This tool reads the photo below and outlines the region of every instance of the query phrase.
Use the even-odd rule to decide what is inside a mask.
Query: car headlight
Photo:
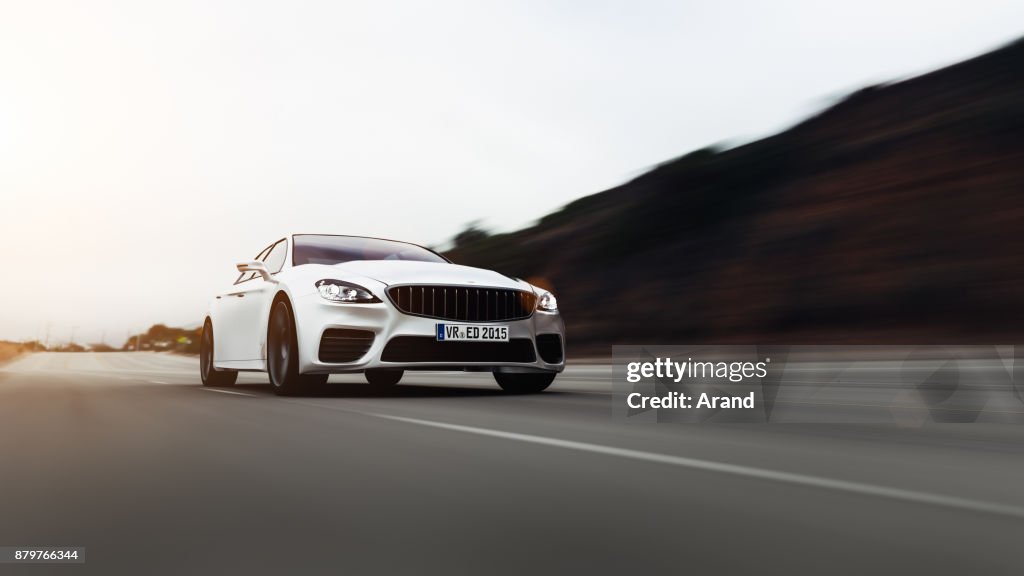
[[[540,311],[553,312],[557,311],[557,301],[553,294],[549,292],[544,292],[539,298],[537,307]]]
[[[315,285],[321,297],[332,302],[353,303],[375,303],[382,302],[367,289],[361,286],[351,283],[338,280],[328,279],[318,280]]]

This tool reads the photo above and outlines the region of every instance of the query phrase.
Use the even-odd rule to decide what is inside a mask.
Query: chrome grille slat
[[[536,305],[536,297],[532,292],[515,289],[465,287],[466,286],[405,285],[388,288],[388,295],[393,304],[402,312],[406,314],[446,320],[474,322],[492,322],[516,320],[530,317]],[[429,290],[430,298],[425,297]]]

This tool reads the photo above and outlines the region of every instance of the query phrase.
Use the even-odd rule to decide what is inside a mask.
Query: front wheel
[[[538,393],[548,388],[555,378],[557,374],[553,372],[533,373],[523,373],[501,372],[493,372],[496,381],[502,389],[509,393],[520,394],[527,394]]]
[[[207,319],[204,324],[201,338],[200,351],[200,365],[201,379],[203,386],[210,387],[226,387],[234,385],[238,375],[237,371],[223,370],[217,370],[214,366],[214,340],[212,323],[210,319]]]
[[[290,308],[284,300],[279,300],[273,306],[269,323],[267,354],[269,379],[276,395],[292,395],[300,393],[312,386],[324,384],[327,380],[328,375],[304,375],[298,373],[298,346],[294,322]]]

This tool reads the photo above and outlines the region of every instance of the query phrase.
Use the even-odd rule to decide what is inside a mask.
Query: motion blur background
[[[611,342],[668,341],[1003,342],[1019,333],[1020,321],[1024,104],[1024,6],[1019,2],[680,2],[352,3],[314,2],[40,2],[0,4],[0,242],[6,247],[0,309],[0,340],[122,345],[154,324],[184,327],[151,338],[171,342],[199,326],[208,296],[233,278],[232,266],[288,231],[334,232],[399,238],[448,250],[454,260],[532,279],[557,291],[569,325],[570,352],[606,351]]]
[[[1024,494],[1024,389],[1020,385],[1024,234],[1024,3],[1018,0],[597,2],[59,1],[0,0],[0,527],[0,546],[85,546],[89,561],[76,567],[3,565],[2,574],[601,574],[1019,574]],[[567,323],[569,365],[544,394],[504,395],[488,373],[416,372],[389,390],[373,389],[361,375],[340,375],[297,399],[274,396],[264,374],[241,374],[234,388],[200,386],[197,357],[160,353],[25,352],[129,349],[194,351],[207,300],[235,278],[234,265],[290,231],[387,236],[440,248],[458,262],[497,270],[554,289]],[[634,344],[647,357],[656,344],[739,345],[774,369],[758,386],[758,410],[732,418],[704,409],[686,414],[623,413],[611,344]]]

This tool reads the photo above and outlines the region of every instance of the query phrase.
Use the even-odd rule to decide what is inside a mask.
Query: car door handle
[[[240,298],[244,297],[244,292],[236,292],[234,293],[229,293],[228,296],[236,296]]]

